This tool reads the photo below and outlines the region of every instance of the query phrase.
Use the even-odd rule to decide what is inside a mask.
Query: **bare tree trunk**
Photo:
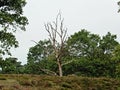
[[[57,61],[59,72],[59,76],[62,77],[63,75],[62,69],[62,65],[59,59]]]

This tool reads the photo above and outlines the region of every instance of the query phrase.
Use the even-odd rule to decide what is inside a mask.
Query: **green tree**
[[[85,30],[82,30],[77,33],[74,33],[76,34],[70,36],[68,40],[68,45],[70,53],[70,55],[74,61],[73,63],[69,64],[70,65],[75,67],[70,67],[66,66],[66,69],[67,67],[70,73],[70,68],[73,71],[78,72],[84,75],[91,76],[114,76],[114,72],[115,68],[114,63],[111,59],[112,57],[112,52],[114,49],[114,47],[118,45],[118,42],[116,40],[116,35],[112,35],[109,31],[105,36],[101,37],[100,36],[95,34],[91,34],[91,33]]]
[[[116,35],[112,35],[109,31],[105,36],[103,36],[100,42],[100,45],[99,46],[101,50],[101,54],[100,52],[101,56],[101,60],[102,58],[103,60],[108,59],[112,57],[112,55],[111,55],[115,47],[119,44],[116,39],[118,37]]]
[[[54,56],[55,57],[53,53],[53,48],[50,41],[48,40],[43,40],[45,41],[40,40],[37,44],[36,42],[36,45],[30,48],[29,51],[27,59],[26,72],[27,73],[42,74],[46,73],[49,74],[54,74],[56,73],[52,72],[56,70],[56,66],[54,60],[55,60]]]
[[[28,21],[26,17],[24,16],[23,15],[23,7],[25,6],[26,2],[25,0],[0,0],[0,53],[1,55],[6,54],[6,53],[10,55],[10,52],[9,51],[11,47],[18,47],[18,42],[15,37],[14,32],[19,29],[24,30],[25,30],[25,27],[28,23]]]
[[[120,7],[120,1],[117,3],[119,7]],[[119,8],[118,12],[120,12],[120,8]]]
[[[4,63],[3,64],[4,61],[2,57],[0,57],[0,73],[2,73],[2,70]]]
[[[90,59],[97,57],[95,54],[97,54],[97,50],[98,52],[97,48],[99,44],[100,39],[99,35],[93,34],[92,34],[86,30],[82,29],[84,30],[82,30],[77,33],[75,33],[75,34],[70,36],[67,42],[68,44],[71,55],[75,57],[86,57]]]
[[[93,73],[95,70],[93,68],[92,64],[91,63],[96,60],[97,60],[98,57],[100,53],[99,52],[99,46],[100,40],[100,36],[96,34],[92,34],[86,30],[84,29],[83,29],[77,33],[74,34],[70,36],[67,42],[68,44],[70,55],[74,61],[73,63],[72,63],[65,67],[67,67],[70,65],[75,67],[71,67],[70,66],[68,70],[69,70],[70,73],[70,68],[71,68],[73,74],[74,73],[78,73],[78,72],[80,73],[88,76],[93,74]],[[93,70],[94,70],[94,71],[90,71]]]
[[[116,77],[120,77],[120,44],[118,45],[117,45],[113,51],[112,56],[112,60],[114,61],[116,69],[115,72]]]
[[[7,58],[6,59],[2,61],[1,67],[2,69],[2,73],[7,74],[14,74],[12,73],[16,74],[23,73],[21,72],[22,70],[21,71],[22,67],[21,62],[19,62],[18,63],[17,58],[11,57]]]

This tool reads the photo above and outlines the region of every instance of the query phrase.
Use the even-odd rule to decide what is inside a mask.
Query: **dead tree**
[[[49,35],[49,38],[51,42],[54,49],[54,52],[57,64],[58,65],[59,75],[60,76],[62,77],[63,76],[62,65],[63,50],[65,45],[65,42],[67,38],[67,34],[66,36],[67,32],[67,28],[64,27],[63,23],[64,19],[62,17],[61,19],[61,14],[60,12],[57,16],[55,21],[45,24],[45,28]]]

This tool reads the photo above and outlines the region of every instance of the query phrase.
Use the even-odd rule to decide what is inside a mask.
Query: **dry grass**
[[[0,90],[120,90],[120,84],[119,80],[107,78],[91,78],[85,77],[71,76],[67,76],[60,78],[62,77],[54,76],[47,76],[43,75],[45,76],[33,75],[23,75],[7,74],[5,74],[0,75]]]

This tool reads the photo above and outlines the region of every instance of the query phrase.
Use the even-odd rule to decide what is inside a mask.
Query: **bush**
[[[1,76],[0,80],[8,80],[6,78],[2,77]]]

